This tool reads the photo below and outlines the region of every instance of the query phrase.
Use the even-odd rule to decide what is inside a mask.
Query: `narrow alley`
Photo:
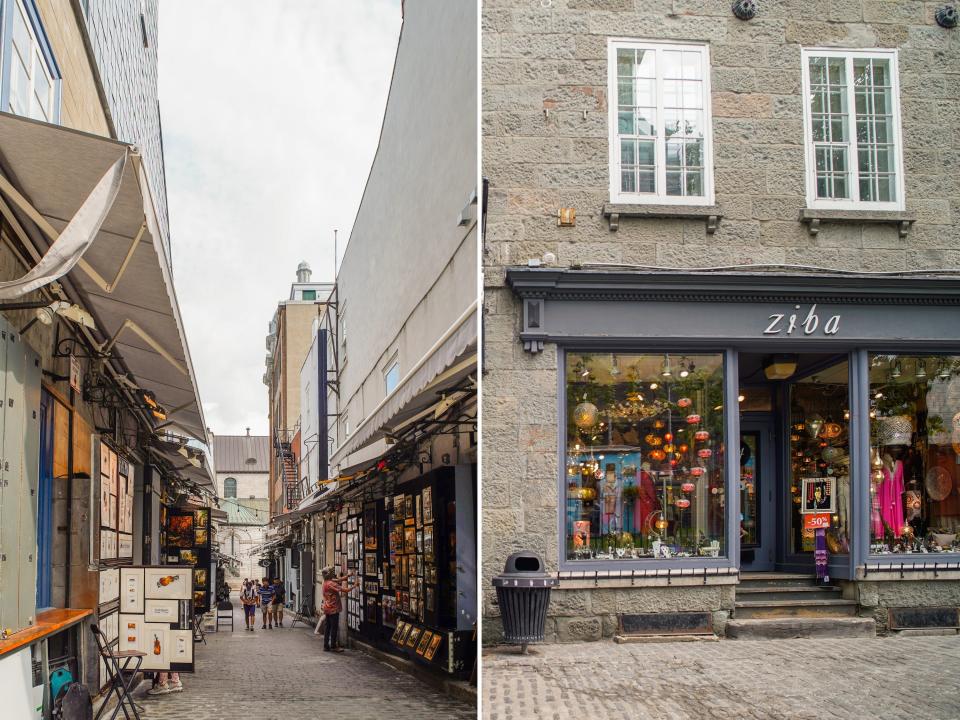
[[[421,717],[458,719],[476,717],[475,705],[454,698],[358,650],[347,650],[341,654],[323,653],[321,637],[299,622],[291,628],[292,615],[287,615],[283,628],[246,631],[239,603],[235,597],[234,631],[227,625],[206,634],[206,645],[196,644],[196,673],[182,676],[183,692],[148,697],[149,682],[142,683],[135,695],[143,720],[168,720],[187,718],[194,720],[218,720],[251,716],[296,720],[335,716],[343,720],[376,717],[410,718]]]

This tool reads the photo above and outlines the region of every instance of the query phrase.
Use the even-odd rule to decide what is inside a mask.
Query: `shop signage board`
[[[810,513],[803,515],[803,530],[829,529],[831,526],[831,517],[830,513]]]
[[[120,568],[119,650],[137,650],[146,654],[140,669],[157,671],[194,672],[192,616],[193,612],[192,567],[185,565],[171,566],[134,566]]]

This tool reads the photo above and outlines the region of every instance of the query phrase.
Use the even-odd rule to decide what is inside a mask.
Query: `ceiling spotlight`
[[[661,375],[664,377],[672,377],[672,372],[668,355],[664,355],[664,360],[662,366]]]
[[[745,395],[741,394],[739,395],[738,396],[738,402],[742,403],[745,399]]]
[[[689,376],[689,370],[686,368],[682,368],[679,374],[680,378],[685,378]]]
[[[891,370],[890,374],[891,378],[899,378],[902,373],[902,368],[901,363],[898,359],[891,364]]]
[[[620,369],[618,365],[617,355],[611,355],[611,364],[610,373],[612,376],[616,376],[620,374]]]
[[[657,382],[651,382],[649,386],[650,390],[654,390],[658,389],[659,386]]]
[[[938,368],[938,377],[943,380],[948,379],[951,374],[950,369],[946,360],[941,358]]]

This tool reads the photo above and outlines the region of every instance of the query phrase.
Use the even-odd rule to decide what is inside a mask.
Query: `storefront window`
[[[849,554],[851,535],[849,507],[851,496],[849,437],[849,363],[845,360],[827,366],[815,373],[800,379],[791,386],[790,425],[791,472],[790,494],[792,503],[791,551],[796,554],[813,553],[816,548],[816,533],[818,529],[824,530],[823,544],[830,554]]]
[[[620,560],[680,557],[717,557],[725,555],[723,377],[723,354],[572,354],[567,354],[567,446],[565,476],[566,533],[565,542],[567,560]]]
[[[869,377],[870,383],[870,549],[873,554],[959,552],[960,519],[960,401],[960,356],[900,355],[875,354],[870,357]]]

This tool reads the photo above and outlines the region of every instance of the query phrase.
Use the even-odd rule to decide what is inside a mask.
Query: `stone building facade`
[[[546,639],[565,641],[613,636],[622,614],[700,611],[711,614],[714,631],[722,634],[739,598],[739,565],[733,557],[729,574],[695,578],[647,576],[623,580],[601,575],[577,578],[562,561],[564,416],[564,333],[576,327],[581,344],[632,351],[663,347],[663,339],[644,345],[642,327],[631,345],[629,323],[604,320],[586,306],[593,301],[612,314],[629,299],[655,301],[667,291],[636,285],[686,272],[694,275],[670,290],[673,301],[702,294],[708,304],[723,297],[696,285],[699,277],[749,274],[755,282],[768,282],[775,299],[779,276],[790,276],[801,294],[824,283],[817,276],[852,273],[870,285],[872,273],[925,270],[948,277],[960,266],[960,30],[940,26],[935,15],[943,3],[856,0],[761,2],[753,19],[736,18],[727,0],[675,0],[666,4],[631,0],[487,0],[482,11],[482,107],[483,175],[489,184],[483,257],[485,285],[483,407],[484,578],[498,574],[508,554],[524,548],[540,553],[561,582],[553,594]],[[706,129],[715,197],[683,205],[617,202],[611,192],[612,143],[617,122],[610,110],[617,42],[706,47]],[[890,51],[898,73],[903,205],[882,212],[818,211],[810,207],[804,95],[805,51]],[[890,582],[885,574],[862,577],[869,553],[864,549],[841,584],[844,598],[856,601],[858,616],[876,619],[880,631],[887,629],[890,606],[960,604],[958,573],[908,573],[903,582]],[[502,638],[496,597],[485,583],[485,642]],[[681,322],[672,336],[683,342],[700,332]],[[575,299],[583,302],[579,326],[568,312]],[[561,208],[575,211],[574,222],[560,222]],[[643,318],[643,304],[624,308]]]

